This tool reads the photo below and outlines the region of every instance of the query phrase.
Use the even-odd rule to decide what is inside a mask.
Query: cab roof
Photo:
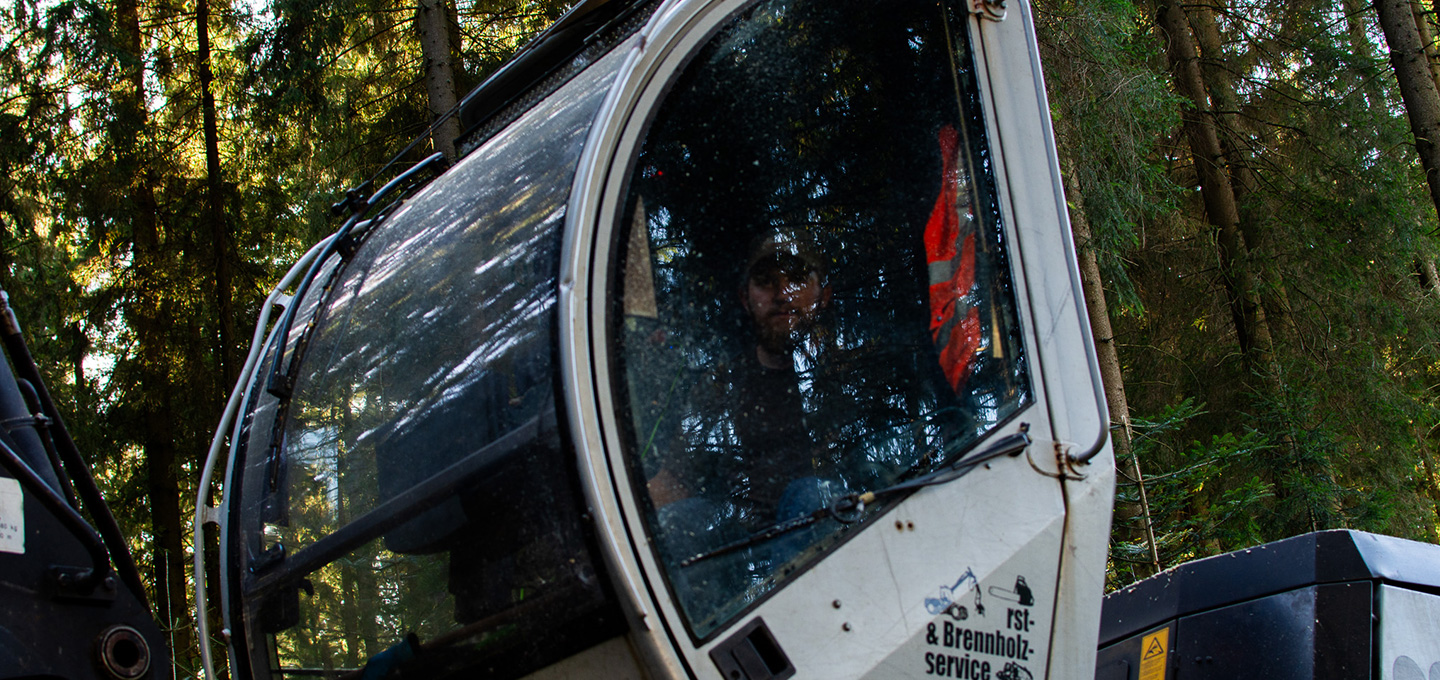
[[[533,90],[541,89],[540,95],[547,94],[589,63],[592,59],[575,60],[593,46],[605,48],[637,29],[639,24],[631,22],[644,7],[658,4],[657,0],[582,0],[462,99],[457,113],[462,133],[460,139],[463,149],[471,150],[498,127],[487,123]],[[560,75],[551,87],[545,87],[546,81],[556,74]]]

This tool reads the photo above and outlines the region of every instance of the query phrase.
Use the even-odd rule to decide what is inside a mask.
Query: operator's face
[[[819,274],[806,267],[783,262],[757,264],[741,293],[742,304],[750,316],[761,347],[771,353],[785,353],[794,349],[814,327],[820,311],[828,302],[830,290],[821,284]]]

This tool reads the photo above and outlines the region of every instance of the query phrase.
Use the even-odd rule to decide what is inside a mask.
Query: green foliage
[[[1116,501],[1120,506],[1112,534],[1107,582],[1110,588],[1122,587],[1153,572],[1146,517],[1141,510],[1141,489],[1137,480],[1143,478],[1149,513],[1149,531],[1153,531],[1156,552],[1162,568],[1225,551],[1255,545],[1266,540],[1262,524],[1269,511],[1267,507],[1274,494],[1273,485],[1263,480],[1255,464],[1275,447],[1261,433],[1253,430],[1238,434],[1226,432],[1203,442],[1185,439],[1185,427],[1206,412],[1191,399],[1162,408],[1155,418],[1133,420],[1132,454],[1116,461],[1119,475]],[[1135,475],[1136,457],[1140,460],[1142,478]]]
[[[1063,154],[1070,159],[1066,180],[1073,194],[1079,194],[1092,229],[1091,241],[1113,300],[1112,309],[1135,315],[1144,313],[1144,302],[1129,277],[1124,262],[1126,254],[1142,246],[1145,225],[1178,208],[1179,192],[1165,172],[1167,164],[1157,147],[1165,135],[1179,123],[1179,100],[1166,89],[1163,75],[1152,68],[1161,47],[1150,33],[1138,6],[1128,0],[1064,0],[1038,4],[1036,26],[1046,71],[1052,115]]]
[[[1198,3],[1186,6],[1212,109],[1239,205],[1247,254],[1237,265],[1251,273],[1274,345],[1261,354],[1241,349],[1187,142],[1177,125],[1182,102],[1162,92],[1171,76],[1145,5],[1099,1],[1043,3],[1040,26],[1062,154],[1071,160],[1072,209],[1089,217],[1107,291],[1120,303],[1112,319],[1132,416],[1139,423],[1134,450],[1147,482],[1161,566],[1317,529],[1346,527],[1436,541],[1436,482],[1428,458],[1435,423],[1440,299],[1418,275],[1437,253],[1434,210],[1427,194],[1403,109],[1366,6],[1339,1]],[[1150,572],[1137,490],[1132,484],[1119,493],[1111,585],[1121,585]],[[1116,75],[1107,80],[1088,65],[1105,63]],[[1219,43],[1201,40],[1208,29]]]

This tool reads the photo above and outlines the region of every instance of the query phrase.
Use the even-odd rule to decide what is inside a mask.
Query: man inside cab
[[[827,331],[823,321],[832,299],[826,260],[802,232],[774,229],[757,238],[749,248],[738,287],[736,299],[747,323],[739,355],[712,368],[691,390],[686,400],[692,428],[680,460],[662,466],[646,485],[674,557],[683,559],[824,507],[847,489],[837,480],[825,479],[827,445],[815,418],[815,386],[817,369],[827,351]],[[770,553],[770,562],[783,561],[805,546],[807,531],[781,539]]]

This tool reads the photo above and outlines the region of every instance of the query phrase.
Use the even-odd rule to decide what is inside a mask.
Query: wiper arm
[[[850,505],[839,509],[839,513],[849,513],[851,522],[856,520],[866,504],[872,503],[879,498],[919,488],[947,483],[959,478],[980,464],[1002,456],[1015,456],[1021,453],[1032,441],[1028,435],[1029,423],[1021,423],[1018,432],[1001,438],[985,449],[971,455],[961,457],[950,464],[925,475],[874,491],[847,495],[837,499],[833,506]],[[837,515],[842,522],[847,520]]]
[[[779,522],[745,538],[687,558],[679,562],[680,567],[687,567],[702,561],[738,551],[808,526],[828,517],[845,524],[854,523],[862,517],[866,506],[886,497],[929,486],[944,484],[957,479],[984,462],[1003,456],[1015,456],[1022,452],[1031,442],[1028,423],[1022,423],[1018,432],[1001,438],[982,451],[960,458],[948,465],[925,475],[877,490],[847,494],[838,498],[828,506],[802,516]]]

